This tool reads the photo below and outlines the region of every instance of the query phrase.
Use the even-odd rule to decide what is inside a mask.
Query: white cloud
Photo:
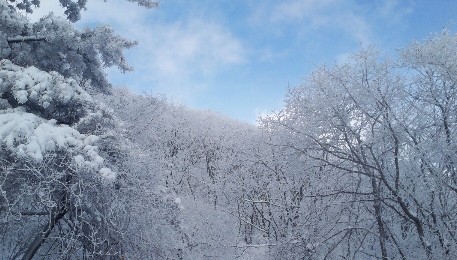
[[[359,14],[358,9],[358,5],[352,1],[334,0],[289,0],[273,5],[270,12],[263,14],[269,17],[269,21],[274,24],[280,24],[288,26],[292,23],[299,24],[303,30],[319,30],[323,28],[336,28],[346,33],[363,45],[369,44],[372,40],[373,34],[369,23],[364,15]],[[256,12],[255,16],[260,15]]]
[[[225,69],[247,62],[246,52],[242,43],[226,27],[214,20],[207,21],[202,18],[191,18],[184,21],[174,22],[166,22],[161,19],[160,7],[156,9],[146,9],[124,0],[111,0],[106,3],[102,1],[88,1],[87,11],[82,12],[82,19],[76,25],[81,27],[105,24],[112,26],[117,33],[129,39],[138,41],[139,45],[128,51],[128,61],[136,71],[123,75],[112,69],[106,70],[113,80],[114,85],[119,84],[116,80],[130,79],[130,82],[126,83],[127,87],[144,90],[151,89],[155,92],[159,92],[171,96],[176,100],[187,104],[192,103],[193,96],[205,89],[209,88],[206,79],[213,77]],[[32,17],[38,18],[52,10],[56,15],[62,15],[63,11],[57,0],[53,1],[46,0]]]
[[[377,10],[377,14],[378,13],[380,17],[392,23],[392,22],[397,24],[400,26],[405,26],[405,21],[404,23],[405,18],[413,12],[413,8],[414,2],[411,0],[384,0],[379,3]]]
[[[188,19],[184,22],[167,23],[155,18],[155,12],[160,12],[160,9],[145,9],[123,0],[112,0],[108,3],[89,2],[88,11],[83,14],[82,23],[87,24],[108,24],[113,26],[115,31],[128,38],[139,41],[139,46],[135,47],[135,53],[139,54],[139,59],[143,62],[142,66],[152,67],[155,71],[174,76],[186,74],[195,70],[206,73],[211,73],[225,65],[238,64],[246,61],[245,52],[241,43],[230,31],[216,21],[206,21],[198,18]]]
[[[148,50],[154,69],[165,75],[177,76],[187,72],[196,72],[206,74],[215,72],[224,65],[237,64],[245,62],[245,57],[242,45],[232,34],[221,26],[217,24],[206,23],[199,20],[191,20],[185,23],[163,24],[153,28],[154,33],[143,44],[148,44]]]
[[[170,24],[157,24],[149,28],[150,33],[144,34],[136,51],[134,57],[135,62],[134,66],[147,74],[145,81],[152,82],[156,91],[172,96],[177,100],[188,104],[192,103],[192,97],[210,86],[205,83],[227,67],[239,65],[247,61],[244,49],[240,41],[221,25],[214,23],[208,23],[197,19]]]
[[[309,19],[312,23],[317,25],[326,23],[327,18],[321,14],[327,10],[329,6],[337,4],[339,0],[298,0],[293,1],[289,1],[280,3],[272,8],[271,21],[294,21],[304,19]]]
[[[380,5],[379,10],[380,14],[384,16],[388,16],[388,15],[392,14],[393,11],[397,8],[398,8],[399,4],[399,0],[384,0],[384,2]]]
[[[401,26],[404,18],[412,12],[412,0],[384,0],[369,2],[359,2],[355,0],[287,0],[272,6],[269,12],[263,12],[264,18],[269,16],[269,21],[274,24],[279,24],[290,25],[291,23],[300,24],[304,29],[317,31],[321,29],[336,28],[348,34],[363,46],[375,42],[375,27],[384,22],[395,23]],[[259,20],[259,12],[252,15]]]

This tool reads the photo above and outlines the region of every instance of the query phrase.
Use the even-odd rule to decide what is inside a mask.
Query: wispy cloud
[[[413,12],[412,4],[412,0],[383,0],[378,4],[377,13],[382,17],[391,21],[400,23],[402,19],[406,18],[405,17]]]
[[[161,19],[160,8],[148,10],[137,6],[124,0],[111,0],[107,3],[100,1],[88,1],[87,11],[83,12],[81,21],[76,24],[81,27],[105,24],[114,27],[117,33],[129,39],[138,41],[139,45],[128,51],[129,62],[136,71],[120,76],[116,70],[110,69],[106,71],[116,82],[119,78],[129,87],[139,90],[151,90],[171,96],[178,101],[185,103],[192,103],[193,95],[209,87],[206,82],[225,69],[247,62],[247,53],[241,41],[225,26],[213,18],[208,18],[197,16],[170,22],[170,19]],[[43,5],[32,17],[39,17],[52,11],[59,15],[63,14],[62,8],[54,1],[44,1]]]
[[[239,64],[246,61],[244,50],[240,41],[226,29],[217,23],[208,23],[199,19],[183,22],[179,22],[171,24],[164,24],[152,27],[153,32],[148,39],[145,40],[143,44],[147,44],[152,66],[163,75],[177,76],[178,75],[185,75],[189,72],[207,74],[215,73],[219,69],[226,65]]]
[[[155,91],[171,96],[178,101],[188,104],[192,104],[194,96],[211,87],[207,84],[222,71],[231,67],[247,62],[246,53],[242,44],[233,34],[221,25],[214,22],[209,23],[199,19],[190,19],[185,22],[168,23],[157,23],[149,27],[137,28],[132,31],[133,37],[139,40],[140,44],[132,53],[133,66],[143,79],[143,82],[149,82]],[[145,89],[145,86],[135,86],[133,87]]]
[[[214,20],[205,20],[201,17],[195,18],[190,18],[176,22],[170,22],[157,19],[154,12],[160,12],[160,10],[147,10],[122,1],[117,0],[109,4],[102,3],[90,4],[87,12],[82,19],[85,24],[96,23],[102,23],[113,25],[119,33],[140,42],[139,49],[146,54],[148,66],[152,66],[157,71],[174,76],[188,70],[197,70],[207,73],[215,72],[224,65],[238,64],[246,61],[245,52],[241,41],[226,27]]]
[[[298,21],[304,19],[309,20],[313,25],[317,26],[325,24],[328,22],[328,18],[326,14],[332,5],[338,4],[339,0],[296,0],[294,1],[286,1],[279,3],[272,8],[272,13],[270,17],[271,20],[277,22],[284,22]]]
[[[319,30],[325,28],[334,28],[347,33],[357,41],[363,45],[369,44],[372,40],[373,34],[370,24],[366,19],[363,14],[359,14],[358,6],[353,1],[331,0],[295,0],[282,2],[277,4],[272,7],[269,15],[271,23],[288,25],[292,23],[299,23],[303,30]]]

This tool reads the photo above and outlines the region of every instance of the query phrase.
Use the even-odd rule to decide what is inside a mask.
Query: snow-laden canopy
[[[103,164],[104,160],[98,155],[97,148],[94,143],[98,138],[93,135],[83,135],[73,128],[65,125],[58,125],[54,119],[48,120],[39,117],[31,113],[27,113],[22,106],[17,108],[4,110],[0,111],[0,144],[15,154],[20,158],[31,158],[39,162],[43,160],[43,156],[47,153],[62,151],[73,154],[74,161],[78,167],[82,167],[90,169],[100,169]]]
[[[71,79],[66,79],[57,73],[55,72],[46,73],[32,66],[27,68],[22,68],[13,64],[8,60],[2,60],[0,63],[0,87],[0,94],[11,91],[19,104],[23,104],[30,100],[30,101],[43,108],[48,108],[52,102],[57,102],[66,105],[72,102],[78,103],[80,104],[84,102],[91,101],[91,97]]]

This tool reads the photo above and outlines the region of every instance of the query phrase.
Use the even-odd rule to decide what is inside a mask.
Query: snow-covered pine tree
[[[130,70],[121,51],[136,44],[115,35],[109,27],[98,27],[94,29],[77,30],[67,20],[50,15],[33,24],[19,13],[17,9],[31,10],[32,5],[39,6],[39,1],[22,0],[9,5],[6,1],[0,1],[0,202],[0,256],[9,259],[30,259],[34,257],[75,259],[125,256],[127,249],[123,239],[126,227],[124,220],[127,205],[123,202],[120,184],[127,171],[122,167],[122,140],[116,122],[107,108],[93,100],[90,93],[109,92],[110,86],[103,71],[104,67],[116,66],[123,71]],[[86,1],[80,1],[76,4],[70,1],[59,1],[68,11],[67,15],[70,21],[76,20],[71,13],[84,8]],[[148,1],[135,1],[147,5]]]

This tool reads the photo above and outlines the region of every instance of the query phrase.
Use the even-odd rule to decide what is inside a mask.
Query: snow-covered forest
[[[79,19],[87,1],[60,0],[67,18],[48,15],[37,22],[30,22],[23,14],[37,8],[39,0],[0,1],[0,259],[403,259],[457,259],[457,35],[445,30],[402,48],[391,56],[371,46],[353,54],[346,63],[318,67],[285,97],[283,108],[259,119],[259,125],[251,125],[211,112],[197,111],[173,104],[158,96],[133,94],[130,90],[111,87],[104,72],[106,67],[116,67],[125,72],[131,70],[122,51],[137,44],[119,36],[108,26],[79,30],[71,23]],[[148,8],[156,3],[149,0],[128,0]]]

